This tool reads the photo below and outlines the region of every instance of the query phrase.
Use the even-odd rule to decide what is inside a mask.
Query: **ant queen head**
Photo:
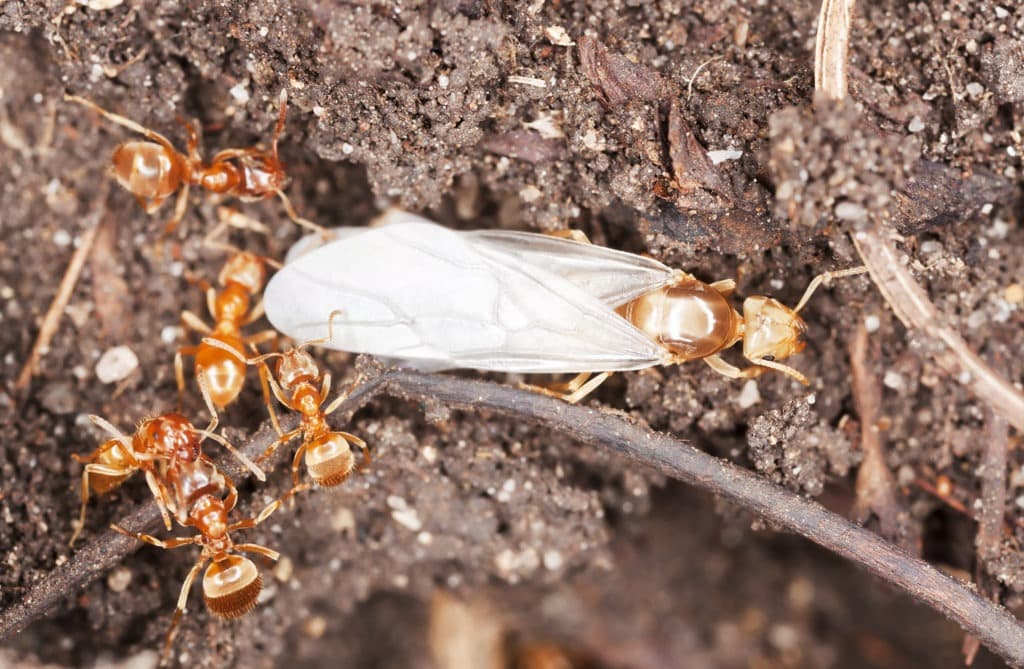
[[[743,356],[756,364],[783,360],[802,351],[805,346],[804,335],[808,328],[801,317],[793,310],[774,299],[763,296],[756,296],[745,299],[743,307],[745,326]]]

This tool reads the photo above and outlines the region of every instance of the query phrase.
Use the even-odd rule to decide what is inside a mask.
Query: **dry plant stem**
[[[817,504],[774,485],[754,473],[704,453],[681,440],[652,431],[614,413],[572,405],[537,394],[482,381],[392,369],[375,375],[367,374],[367,381],[344,403],[332,423],[343,424],[357,407],[379,393],[424,403],[438,402],[471,411],[489,411],[519,417],[567,434],[583,442],[612,449],[631,460],[725,498],[743,508],[791,530],[856,563],[927,604],[977,636],[987,646],[1015,666],[1024,667],[1024,629],[1009,613],[967,589],[964,585]],[[15,634],[138,546],[106,533],[33,588],[21,603],[0,613],[0,638]],[[123,522],[131,528],[154,526],[159,518],[152,503]],[[261,452],[276,436],[269,430],[262,430],[241,450],[251,457]],[[291,415],[282,427],[296,424]]]
[[[847,75],[847,67],[852,18],[854,13],[855,0],[823,0],[818,21],[815,50],[815,90],[817,95],[829,100],[837,101],[845,99],[848,90]]]
[[[979,401],[989,406],[1018,430],[1024,432],[1024,393],[989,367],[980,357],[971,350],[958,332],[945,323],[923,289],[909,272],[895,246],[876,228],[854,233],[853,240],[858,253],[869,270],[870,276],[900,321],[909,329],[917,329],[943,345],[943,349],[934,355],[937,364],[955,379],[967,387]]]
[[[1009,436],[1007,421],[989,408],[986,418],[986,437],[979,473],[981,489],[980,495],[981,503],[978,518],[978,530],[975,540],[976,551],[975,580],[981,593],[988,594],[993,601],[999,601],[999,586],[987,571],[986,561],[998,557],[1003,542],[1007,494],[1007,456]],[[971,666],[980,647],[980,642],[974,635],[966,635],[962,646],[965,666]]]
[[[60,321],[73,293],[86,261],[90,254],[99,226],[99,221],[106,208],[106,200],[109,189],[109,182],[105,179],[98,195],[93,202],[89,216],[85,223],[85,230],[79,246],[73,254],[55,295],[41,323],[39,332],[30,353],[17,378],[14,387],[16,391],[22,390],[28,385],[36,371],[40,360],[58,329]]]
[[[1005,529],[1005,518],[1007,498],[1007,455],[1009,438],[1007,421],[989,408],[986,423],[986,436],[979,474],[981,491],[981,504],[978,519],[978,531],[975,542],[979,562],[998,557],[1002,545]]]
[[[863,457],[856,479],[856,499],[852,512],[854,519],[861,524],[866,523],[872,513],[878,518],[880,533],[889,540],[898,538],[900,528],[899,517],[902,512],[894,478],[886,463],[882,438],[878,428],[882,388],[880,381],[869,367],[868,332],[862,321],[856,330],[850,346],[850,364],[855,407],[860,421],[860,441]],[[903,548],[912,548],[904,542]]]

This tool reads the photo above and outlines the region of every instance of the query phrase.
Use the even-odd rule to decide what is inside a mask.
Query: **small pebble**
[[[107,585],[113,592],[118,593],[124,592],[130,584],[132,580],[132,573],[127,567],[119,567],[111,572],[107,578]]]
[[[1011,304],[1020,304],[1024,303],[1024,285],[1017,283],[1008,285],[1004,292],[1004,299]]]
[[[857,222],[865,220],[867,216],[867,210],[862,206],[852,202],[841,202],[835,206],[835,214],[839,219],[848,221]]]
[[[742,409],[746,409],[751,407],[760,402],[761,398],[757,383],[754,379],[750,379],[745,382],[737,399],[738,406]]]
[[[276,579],[281,582],[286,582],[290,580],[294,572],[294,566],[292,560],[287,556],[281,556],[274,566],[273,570],[273,574]]]
[[[246,104],[250,99],[250,94],[245,83],[239,83],[229,90],[230,95],[240,104]]]
[[[872,333],[878,331],[880,327],[880,318],[875,315],[867,315],[864,319],[864,325],[867,332]]]
[[[911,120],[908,125],[908,131],[912,133],[917,133],[922,131],[926,126],[919,116],[914,116]]]
[[[309,638],[314,639],[318,639],[322,637],[326,630],[327,626],[327,620],[322,616],[317,615],[309,618],[303,623],[302,628],[303,633]]]
[[[95,371],[97,377],[101,382],[106,384],[118,382],[126,378],[138,368],[138,359],[135,353],[127,346],[115,346],[105,351],[96,364]]]
[[[419,518],[416,509],[401,509],[392,511],[391,515],[394,520],[401,525],[414,532],[417,532],[422,529],[422,522]]]
[[[904,386],[905,383],[903,377],[899,373],[889,370],[884,373],[883,382],[884,386],[894,390],[901,390]]]
[[[739,150],[715,150],[706,152],[708,156],[714,166],[726,161],[736,160],[743,156],[743,151]]]

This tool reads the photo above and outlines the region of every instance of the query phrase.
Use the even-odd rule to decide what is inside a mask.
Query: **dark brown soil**
[[[172,355],[184,341],[175,327],[184,308],[205,314],[202,292],[186,277],[214,278],[224,257],[200,244],[214,217],[214,199],[195,191],[185,224],[162,246],[158,236],[171,206],[150,217],[116,185],[102,206],[101,233],[34,381],[22,394],[13,385],[105,180],[110,151],[129,134],[62,100],[65,91],[86,97],[182,142],[178,116],[200,119],[206,153],[268,139],[280,89],[289,90],[289,116],[281,147],[297,209],[325,225],[359,225],[390,204],[460,227],[581,228],[599,243],[653,255],[709,281],[735,276],[739,295],[768,294],[792,305],[815,273],[858,264],[847,233],[875,219],[894,229],[931,298],[978,352],[1018,386],[1024,379],[1024,232],[1019,225],[1024,118],[1024,7],[1012,2],[862,2],[854,24],[850,76],[855,107],[811,106],[816,3],[436,0],[432,2],[139,2],[99,10],[82,3],[14,1],[0,7],[0,529],[0,606],[8,606],[69,557],[81,469],[68,456],[92,450],[102,437],[86,417],[98,413],[123,428],[176,405]],[[350,427],[373,448],[374,467],[336,491],[316,491],[245,536],[288,557],[266,575],[266,592],[257,611],[232,624],[211,619],[194,591],[175,657],[187,666],[556,667],[556,655],[578,667],[955,667],[961,632],[806,542],[761,529],[757,520],[563,436],[507,419],[378,400],[358,414]],[[984,573],[1013,608],[1024,591],[1024,484],[1017,436],[1010,437],[1006,541],[991,560],[975,565],[973,509],[986,408],[929,360],[930,341],[905,330],[867,279],[856,277],[819,292],[808,308],[809,346],[792,363],[813,381],[807,390],[778,373],[748,382],[725,380],[700,363],[624,375],[605,384],[593,401],[625,411],[847,513],[861,456],[850,378],[849,344],[859,322],[870,328],[868,366],[884,383],[879,422],[902,508],[926,558],[966,575]],[[195,550],[144,547],[106,578],[70,595],[62,610],[0,647],[0,665],[151,665]],[[275,201],[242,207],[274,229],[271,239],[237,238],[277,257],[299,233]],[[143,484],[135,480],[90,507],[86,540],[147,497]],[[255,382],[224,417],[232,440],[243,441],[266,417]],[[140,363],[125,381],[104,385],[95,372],[99,356],[114,346],[128,346]],[[264,486],[244,485],[242,511],[255,511],[288,486],[283,470]],[[740,158],[711,166],[702,150],[742,150]],[[320,358],[340,378],[350,369],[347,355]],[[949,483],[948,501],[928,492]],[[1000,666],[983,652],[974,666]],[[195,394],[186,411],[202,416]]]

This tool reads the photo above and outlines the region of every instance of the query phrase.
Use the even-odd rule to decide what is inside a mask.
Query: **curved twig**
[[[700,451],[682,440],[647,429],[618,414],[568,404],[544,396],[483,381],[391,369],[369,377],[340,408],[338,422],[374,396],[382,393],[419,402],[438,402],[472,411],[485,410],[525,418],[593,445],[610,448],[636,462],[720,496],[752,512],[805,537],[859,565],[956,622],[1013,665],[1024,666],[1024,629],[1006,610],[978,596],[966,586],[814,502],[772,484],[756,474]],[[138,545],[131,540],[109,532],[98,538],[30,590],[23,601],[0,613],[0,639],[16,633],[109,568]],[[155,526],[159,518],[154,504],[148,504],[121,523],[131,529]],[[262,451],[274,436],[264,429],[241,450],[252,456]]]

